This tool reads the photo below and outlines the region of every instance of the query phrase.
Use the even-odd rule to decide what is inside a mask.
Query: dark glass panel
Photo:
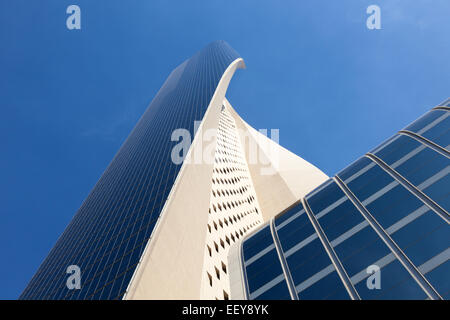
[[[279,283],[273,287],[263,293],[254,299],[255,300],[289,300],[291,299],[289,291],[287,284],[285,280],[284,280]]]
[[[446,111],[440,110],[431,110],[421,117],[405,128],[405,130],[411,131],[416,133],[421,134],[424,128],[432,123],[446,113]]]
[[[438,291],[442,298],[446,300],[450,299],[450,276],[449,278],[450,270],[450,262],[447,257],[447,261],[443,263],[437,267],[427,273],[426,274],[427,279],[433,284],[434,288]]]
[[[343,285],[336,271],[333,272],[318,281],[309,287],[299,293],[299,299],[302,300],[349,300],[350,296]]]
[[[322,210],[326,209],[338,201],[341,200],[344,195],[336,183],[331,180],[329,180],[324,188],[320,188],[319,191],[314,191],[307,195],[306,199],[314,214],[317,216],[321,214]]]
[[[331,261],[328,256],[319,239],[317,237],[316,239],[304,247],[289,256],[286,260],[290,270],[295,286],[299,285],[316,274],[317,273],[331,265]]]
[[[354,285],[362,299],[418,299],[420,300],[428,298],[425,293],[409,275],[397,259],[380,269],[380,289],[375,288],[369,289],[367,282],[368,278],[366,278]]]
[[[353,179],[355,175],[357,175],[360,171],[365,169],[368,165],[373,165],[372,161],[366,157],[362,157],[338,173],[337,175],[345,182],[350,179]]]
[[[275,219],[275,225],[278,226],[288,219],[302,210],[303,208],[302,204],[301,203],[296,205],[295,206],[279,216]]]
[[[316,233],[308,218],[306,212],[300,216],[282,228],[277,231],[280,242],[283,249],[285,253],[301,241]]]
[[[269,246],[273,244],[273,240],[269,225],[267,224],[266,226],[250,236],[244,240],[243,245],[243,251],[244,261],[248,260],[261,251],[265,249]]]

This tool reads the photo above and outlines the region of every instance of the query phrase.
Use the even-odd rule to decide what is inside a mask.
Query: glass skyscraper
[[[201,121],[224,72],[239,56],[228,44],[222,41],[212,43],[176,68],[170,75],[114,158],[56,243],[20,297],[22,299],[116,299],[122,297],[128,285],[146,244],[150,237],[181,166],[171,161],[171,152],[175,143],[171,140],[171,133],[178,128],[184,128],[194,135],[194,121]],[[70,265],[78,265],[82,271],[82,286],[80,290],[69,290],[66,286],[66,268]]]
[[[236,279],[232,288],[232,296],[246,299],[450,299],[450,230],[449,225],[450,189],[450,100],[447,100],[347,167],[252,233],[236,245],[228,258],[239,262],[232,278]]]

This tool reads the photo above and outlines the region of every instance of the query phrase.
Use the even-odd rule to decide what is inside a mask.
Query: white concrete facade
[[[184,161],[156,225],[133,275],[123,299],[128,300],[157,299],[199,299],[202,275],[208,216],[208,210],[210,203],[210,196],[212,182],[213,164],[208,162],[197,163]],[[207,110],[186,157],[188,159],[199,150],[203,152],[202,137],[206,131],[218,128],[219,115],[229,83],[236,69],[245,67],[243,60],[238,57],[225,71],[210,102]],[[211,143],[215,146],[215,137]]]
[[[201,291],[200,299],[229,299],[230,291],[227,256],[230,246],[256,227],[263,223],[263,219],[243,149],[241,145],[235,122],[229,111],[230,104],[225,100],[220,113],[217,136],[217,142],[212,179],[212,186],[210,194],[210,206],[208,212],[208,219]]]
[[[187,160],[194,153],[204,154],[203,135],[209,130],[215,130],[216,134],[208,144],[212,149],[212,161],[198,163],[185,161],[182,166],[151,237],[129,284],[124,299],[231,299],[230,290],[229,267],[236,267],[236,261],[228,261],[229,248],[236,242],[260,225],[287,208],[310,191],[328,179],[326,175],[309,163],[277,144],[254,129],[241,119],[224,96],[230,80],[236,69],[245,67],[242,59],[237,59],[226,70],[211,101],[187,155]]]

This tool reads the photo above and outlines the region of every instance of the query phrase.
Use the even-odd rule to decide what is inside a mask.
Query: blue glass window
[[[275,223],[279,240],[295,286],[300,299],[348,299],[349,296],[333,267],[330,268],[331,261],[317,236],[313,227],[306,213],[301,204],[294,211],[275,219]],[[325,287],[334,288],[325,294],[322,290]]]
[[[363,204],[371,214],[393,239],[414,264],[419,268],[430,263],[436,257],[446,250],[450,241],[450,234],[448,230],[448,226],[445,221],[433,212],[421,201],[393,179],[390,175],[377,166],[358,176],[348,184],[354,194]],[[424,150],[417,142],[405,136],[398,136],[377,153],[384,158],[388,164],[399,163],[398,159],[401,159],[412,152],[417,154]],[[413,283],[409,280],[404,280],[403,284],[395,287],[397,293],[402,288],[410,290]],[[376,297],[381,298],[384,294],[377,292]],[[401,293],[403,298],[407,297],[408,292]],[[436,281],[429,280],[432,285],[437,285]],[[400,166],[410,160],[400,161]],[[419,297],[413,295],[409,298],[415,299]],[[392,297],[392,292],[384,297]],[[371,190],[372,195],[368,194],[367,190]],[[378,186],[374,189],[371,185]],[[382,275],[387,274],[383,270]],[[439,279],[440,283],[445,279]],[[336,247],[336,252],[340,251]],[[400,147],[395,148],[396,144]],[[397,272],[401,269],[396,268]]]
[[[425,115],[417,120],[412,124],[405,129],[411,131],[428,139],[446,149],[450,144],[450,112],[442,110],[431,110]]]
[[[254,256],[263,250],[272,245],[273,247],[273,240],[270,229],[270,225],[266,225],[265,227],[259,230],[246,239],[243,243],[243,250],[244,260],[247,261]]]
[[[375,154],[379,157],[405,178],[428,196],[446,210],[450,210],[450,194],[449,190],[450,182],[450,160],[441,154],[436,152],[415,140],[406,136],[400,135],[394,140]]]
[[[290,295],[284,275],[280,260],[277,253],[269,225],[267,225],[255,233],[245,239],[243,243],[243,251],[245,272],[247,280],[249,294],[251,299],[290,299]]]

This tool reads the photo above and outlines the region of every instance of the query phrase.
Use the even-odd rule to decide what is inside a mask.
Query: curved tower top
[[[67,227],[22,294],[22,299],[229,299],[228,250],[232,244],[275,215],[287,208],[327,178],[321,171],[252,128],[239,117],[225,97],[229,83],[236,69],[246,67],[243,60],[225,41],[217,41],[210,44],[173,70],[74,217]],[[79,288],[68,285],[70,273],[78,269],[81,279]]]
[[[176,142],[171,140],[171,133],[178,128],[184,128],[194,135],[194,121],[201,121],[216,93],[224,74],[235,61],[235,67],[243,67],[243,62],[236,51],[224,41],[214,41],[176,68],[170,75],[77,212],[21,295],[20,299],[116,299],[122,297],[134,272],[146,244],[151,236],[165,202],[182,165],[171,162],[171,151]],[[69,290],[66,285],[67,275],[66,270],[71,264],[80,267],[83,283],[80,290]]]

